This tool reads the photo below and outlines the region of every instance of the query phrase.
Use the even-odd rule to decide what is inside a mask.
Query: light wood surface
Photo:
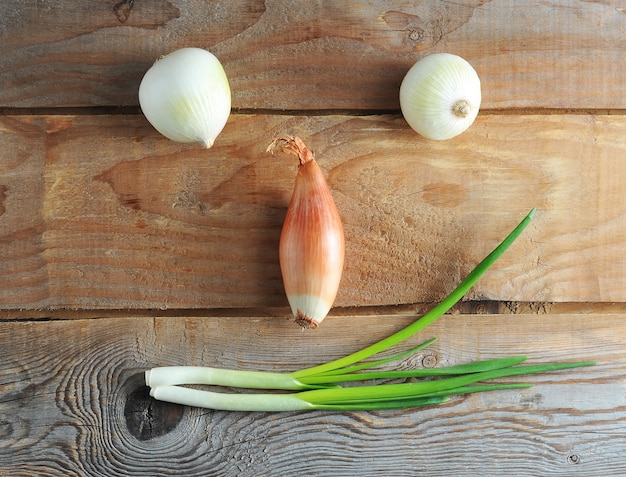
[[[368,0],[360,2],[293,0],[232,0],[210,1],[175,0],[90,2],[25,0],[20,2],[1,2],[0,15],[3,42],[0,46],[0,105],[8,107],[53,107],[137,105],[137,85],[150,64],[160,56],[187,45],[211,49],[222,61],[233,86],[233,105],[237,108],[286,109],[398,109],[397,91],[404,74],[413,63],[426,54],[444,51],[462,55],[474,65],[484,86],[484,108],[625,108],[626,102],[623,87],[626,77],[625,7],[621,0],[590,2],[564,0],[545,2],[507,0],[454,2],[432,1],[421,2]]]
[[[626,181],[626,8],[622,1],[434,1],[175,0],[88,2],[25,0],[0,5],[0,477],[62,476],[305,476],[620,477],[626,474],[626,201],[622,186]],[[597,366],[530,377],[534,388],[459,397],[440,407],[389,412],[225,413],[160,403],[148,397],[142,373],[151,366],[200,364],[251,370],[290,371],[348,354],[396,331],[444,297],[535,206],[538,212],[525,233],[451,312],[404,346],[437,336],[439,341],[419,354],[395,364],[401,368],[454,364],[524,353],[531,362],[597,360]],[[347,242],[345,270],[336,305],[317,332],[302,332],[290,321],[278,265],[278,240],[297,169],[293,157],[264,152],[271,139],[284,134],[299,135],[316,154],[342,215]],[[222,60],[233,92],[233,114],[211,150],[174,143],[160,136],[141,115],[136,96],[141,77],[156,58],[185,45],[207,48]],[[453,52],[468,59],[481,77],[483,100],[480,117],[466,133],[448,142],[428,142],[409,129],[399,112],[398,89],[405,72],[420,58],[434,52]]]
[[[8,155],[0,181],[4,196],[0,227],[5,267],[0,273],[0,303],[6,308],[195,308],[279,306],[286,304],[277,258],[279,234],[294,182],[295,160],[286,154],[270,155],[264,150],[274,136],[297,133],[311,146],[328,179],[344,223],[347,241],[346,266],[336,306],[387,305],[437,301],[453,288],[534,206],[539,210],[532,226],[475,289],[470,297],[494,300],[580,302],[623,301],[626,297],[626,255],[626,202],[622,188],[626,174],[621,158],[626,156],[626,119],[622,116],[554,115],[482,116],[466,134],[446,142],[423,141],[397,116],[322,116],[235,115],[212,149],[179,145],[160,137],[142,116],[79,116],[7,117],[1,121],[0,140]]]
[[[327,320],[317,332],[302,332],[283,319],[263,317],[189,317],[103,318],[99,320],[1,323],[0,339],[12,342],[11,353],[4,352],[0,361],[3,391],[3,449],[0,460],[3,475],[85,475],[130,476],[177,475],[195,476],[320,475],[470,475],[493,476],[512,475],[591,476],[620,475],[624,470],[623,451],[626,445],[624,394],[626,355],[622,338],[626,332],[625,314],[487,315],[446,315],[405,346],[438,336],[436,344],[396,365],[401,368],[456,364],[481,359],[528,354],[531,362],[599,360],[597,367],[513,379],[536,384],[528,390],[495,392],[456,398],[443,406],[416,411],[268,413],[230,413],[184,408],[146,399],[141,373],[149,366],[164,364],[194,364],[274,371],[290,371],[353,351],[413,321],[413,315],[407,314],[350,316]]]

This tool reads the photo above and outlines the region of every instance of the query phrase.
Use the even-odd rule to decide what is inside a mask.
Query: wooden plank
[[[157,0],[149,2],[89,2],[28,0],[19,2],[3,2],[0,6],[0,107],[112,106],[137,104],[137,88],[142,75],[157,57],[184,46],[209,48],[221,58],[232,83],[234,108],[289,109],[398,109],[398,87],[409,66],[426,54],[445,51],[463,55],[475,66],[484,84],[484,108],[626,108],[623,85],[626,81],[625,8],[620,0],[597,2],[520,2],[515,0],[454,2],[425,1],[417,2],[370,0],[347,4],[340,0],[320,2],[295,1],[225,0],[201,3],[191,0]]]
[[[466,134],[447,142],[425,141],[411,131],[400,117],[234,115],[212,150],[177,144],[160,137],[141,116],[33,116],[0,118],[0,143],[7,156],[0,165],[1,204],[0,227],[0,307],[5,309],[72,308],[97,309],[156,308],[286,307],[277,255],[280,230],[293,185],[295,162],[289,155],[268,156],[264,148],[277,134],[299,134],[315,152],[328,179],[344,223],[347,239],[346,266],[336,306],[366,306],[432,302],[441,299],[489,252],[533,206],[539,210],[531,226],[470,294],[468,298],[511,301],[618,302],[626,301],[626,200],[623,193],[626,118],[622,116],[482,116]]]
[[[381,412],[229,413],[194,409],[156,402],[146,397],[141,373],[150,366],[170,364],[210,365],[252,370],[289,371],[324,361],[358,349],[413,321],[410,315],[351,316],[327,320],[318,331],[304,333],[284,320],[259,316],[241,318],[147,317],[70,321],[0,322],[0,430],[0,475],[92,476],[217,475],[231,476],[300,475],[422,475],[594,477],[626,474],[624,459],[626,414],[626,352],[622,343],[626,332],[626,314],[602,315],[448,315],[411,340],[406,347],[438,335],[439,341],[419,354],[396,364],[401,368],[461,363],[484,358],[528,354],[532,362],[583,360],[598,360],[594,367],[527,377],[535,386],[529,389],[460,397],[443,406],[428,409]]]

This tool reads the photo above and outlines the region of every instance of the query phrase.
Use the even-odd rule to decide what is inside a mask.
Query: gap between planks
[[[216,317],[243,318],[253,316],[262,316],[278,318],[291,319],[289,308],[266,308],[226,308],[204,309],[121,309],[113,310],[65,309],[43,310],[0,310],[0,323],[77,320],[87,320],[104,318],[185,317],[207,318]],[[532,314],[626,314],[626,303],[552,302],[485,301],[463,301],[454,306],[447,314],[505,315]],[[395,306],[336,307],[332,311],[328,318],[349,316],[396,315],[400,317],[413,316],[417,318],[433,307],[436,303],[415,303]]]
[[[0,116],[50,116],[85,115],[142,115],[141,108],[137,105],[122,106],[74,107],[43,107],[33,108],[11,107],[0,107]],[[355,116],[400,115],[401,109],[392,109],[388,110],[380,109],[300,109],[296,110],[288,109],[272,109],[232,108],[231,115],[249,115],[253,114],[264,115],[309,116],[330,116],[334,115]],[[504,108],[500,109],[481,109],[479,115],[626,115],[626,109],[588,108]]]

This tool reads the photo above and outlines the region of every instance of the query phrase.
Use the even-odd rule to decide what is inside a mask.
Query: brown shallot
[[[268,153],[278,149],[298,157],[299,163],[294,188],[281,233],[279,249],[279,258],[285,291],[296,323],[304,328],[317,328],[329,312],[334,302],[338,291],[343,269],[345,252],[345,240],[340,216],[323,173],[314,158],[312,153],[299,137],[282,137],[274,140],[268,147]]]

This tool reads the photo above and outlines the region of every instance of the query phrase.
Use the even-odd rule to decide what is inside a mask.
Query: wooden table
[[[363,1],[124,0],[118,1],[23,0],[0,3],[0,476],[371,476],[626,476],[626,252],[626,116],[626,7],[622,1]],[[376,412],[232,413],[195,409],[151,400],[141,374],[150,367],[175,363],[285,372],[342,356],[399,330],[445,296],[534,206],[538,214],[519,240],[452,311],[410,341],[409,347],[437,335],[439,342],[396,365],[402,368],[454,364],[492,357],[526,354],[531,362],[597,360],[596,367],[532,376],[533,388],[458,397],[442,406],[418,410]],[[264,152],[271,139],[284,134],[299,135],[315,152],[342,215],[347,241],[345,270],[335,308],[319,330],[303,332],[290,322],[278,264],[278,238],[295,177],[293,159]],[[172,142],[159,135],[140,113],[136,94],[141,77],[157,57],[184,46],[207,48],[222,60],[233,92],[233,115],[211,150]],[[420,58],[434,52],[454,52],[470,61],[482,79],[482,112],[467,133],[446,142],[426,141],[411,130],[399,113],[398,88],[407,69]]]

